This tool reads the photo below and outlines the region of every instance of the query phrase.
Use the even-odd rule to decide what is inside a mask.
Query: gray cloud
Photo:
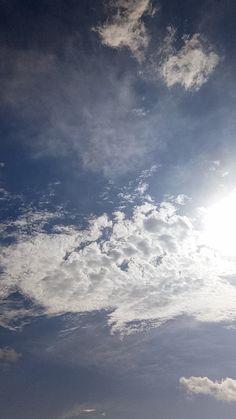
[[[206,377],[195,377],[193,376],[189,378],[181,377],[180,380],[180,384],[186,389],[188,393],[193,394],[202,394],[211,396],[218,400],[222,400],[228,402],[236,401],[236,380],[228,377],[219,381],[213,381]]]
[[[0,362],[9,363],[15,363],[21,355],[14,350],[16,349],[9,347],[2,347],[4,348],[0,348]]]
[[[123,174],[141,167],[151,160],[153,150],[162,147],[161,129],[160,127],[163,116],[162,110],[149,114],[145,112],[136,112],[141,109],[140,98],[135,89],[136,75],[127,72],[121,76],[113,65],[109,64],[104,60],[101,62],[94,57],[88,58],[73,49],[68,52],[68,61],[62,62],[53,54],[30,51],[2,51],[5,69],[2,79],[1,101],[10,107],[23,122],[18,132],[17,139],[28,146],[34,157],[53,156],[67,156],[72,157],[75,164],[88,170],[104,173],[108,177]]]

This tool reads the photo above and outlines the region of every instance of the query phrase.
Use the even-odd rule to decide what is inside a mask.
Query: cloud
[[[9,363],[15,363],[21,355],[15,351],[15,349],[8,347],[2,347],[4,348],[0,348],[0,362]]]
[[[109,324],[114,332],[125,334],[153,325],[160,325],[168,320],[184,314],[192,316],[201,321],[231,321],[236,319],[236,288],[225,278],[236,271],[236,261],[223,259],[205,244],[190,218],[179,214],[176,205],[172,202],[164,201],[158,204],[142,197],[142,204],[133,203],[132,215],[128,215],[123,211],[117,209],[111,217],[107,214],[91,217],[87,221],[87,227],[79,228],[74,225],[65,228],[61,225],[55,225],[50,231],[40,223],[40,228],[24,230],[24,223],[17,224],[18,232],[15,236],[16,241],[2,248],[0,258],[2,273],[1,297],[4,302],[8,301],[16,290],[23,296],[31,300],[36,307],[40,307],[40,312],[52,316],[68,312],[77,313],[91,312],[95,310],[107,310]],[[5,311],[2,323],[10,326],[13,320],[21,316],[22,307],[18,307],[12,312]],[[41,218],[45,221],[47,217],[41,214]],[[26,217],[29,226],[31,217]],[[32,223],[39,219],[32,217]]]
[[[219,381],[213,381],[206,377],[195,377],[193,376],[189,378],[181,377],[180,380],[180,384],[184,386],[188,393],[210,395],[218,400],[222,400],[228,402],[236,401],[236,380],[229,378],[228,377]]]
[[[101,404],[96,403],[96,404],[93,403],[92,405],[87,403],[77,404],[76,404],[71,408],[59,417],[58,419],[68,419],[77,417],[81,416],[90,418],[95,416],[96,414],[96,417],[104,417],[106,416],[106,412],[104,410],[104,405],[106,409],[108,407],[110,408],[111,403],[106,402]]]
[[[144,57],[144,51],[147,47],[149,43],[149,36],[145,26],[141,19],[144,14],[152,14],[151,4],[150,0],[118,0],[116,1],[112,1],[111,4],[115,10],[115,14],[111,19],[111,20],[96,28],[96,31],[100,34],[103,44],[113,48],[120,48],[125,47],[129,48],[134,56],[140,61],[142,61]]]
[[[101,49],[92,55],[88,56],[72,44],[69,48],[63,48],[61,55],[53,51],[22,50],[11,48],[1,48],[0,52],[3,58],[4,67],[0,72],[0,98],[3,107],[10,108],[17,127],[9,141],[19,141],[21,145],[26,145],[30,155],[37,158],[52,157],[64,157],[67,164],[76,171],[81,168],[103,174],[109,178],[127,174],[133,171],[140,170],[153,162],[156,157],[160,158],[162,150],[173,146],[172,138],[176,144],[175,133],[183,119],[180,110],[169,96],[169,92],[162,93],[155,105],[149,103],[150,84],[142,94],[137,82],[145,82],[134,73],[132,68],[127,68],[125,72],[120,71],[121,66],[115,66],[106,52]],[[185,114],[181,136],[186,136],[186,127],[190,126]],[[164,57],[163,67],[165,61],[176,54],[173,50]],[[160,62],[155,63],[155,71],[159,73]],[[167,51],[167,41],[165,41],[165,51]],[[173,115],[170,124],[169,114]]]
[[[158,61],[155,65],[166,85],[170,87],[176,84],[180,84],[187,90],[198,90],[207,80],[219,62],[219,57],[213,49],[201,35],[199,32],[191,36],[187,35],[182,36],[183,46],[177,50],[174,46],[176,29],[170,26],[167,29],[167,35],[164,39],[163,44],[159,46]],[[128,47],[136,58],[141,62],[145,61],[147,65],[147,59],[145,52],[149,43],[149,36],[141,19],[144,13],[151,14],[151,5],[149,0],[136,1],[119,0],[111,4],[116,6],[116,14],[109,23],[109,21],[95,30],[100,34],[103,44],[115,48]],[[149,70],[155,70],[148,64]],[[152,61],[155,54],[152,54]]]
[[[66,412],[66,413],[59,417],[59,419],[68,419],[81,416],[82,414],[84,418],[85,415],[91,416],[89,415],[92,414],[96,412],[96,409],[85,404],[79,404],[81,405],[76,405]]]
[[[183,37],[184,44],[180,49],[176,50],[173,46],[174,37],[175,33],[172,28],[169,28],[169,34],[166,38],[163,49],[164,58],[162,63],[159,68],[160,74],[165,84],[169,87],[171,87],[176,84],[180,84],[187,90],[198,90],[205,83],[206,83],[209,77],[219,62],[219,56],[213,50],[211,46],[206,43],[206,42],[198,32],[191,37],[187,36]]]
[[[119,69],[114,67],[106,55],[85,57],[79,50],[71,48],[70,52],[66,51],[67,61],[60,60],[56,54],[31,50],[26,51],[6,50],[0,51],[4,59],[5,71],[1,73],[1,102],[12,109],[13,114],[22,122],[16,136],[14,132],[14,140],[27,145],[29,152],[33,157],[42,158],[46,156],[56,157],[61,156],[70,159],[70,166],[104,174],[107,177],[114,177],[134,170],[141,169],[153,160],[153,151],[161,148],[163,142],[161,133],[163,117],[162,110],[148,114],[137,114],[137,108],[140,104],[140,96],[135,87],[136,75],[128,71],[121,75]]]

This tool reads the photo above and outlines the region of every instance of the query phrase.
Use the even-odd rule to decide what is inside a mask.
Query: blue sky
[[[0,264],[1,280],[0,297],[0,400],[4,419],[25,418],[64,419],[68,418],[157,419],[183,419],[205,417],[209,419],[235,418],[236,393],[235,348],[236,292],[235,213],[236,209],[235,124],[235,3],[231,0],[175,1],[171,0],[47,1],[34,2],[13,0],[0,5],[0,47],[2,59],[0,69],[0,218],[1,243]]]

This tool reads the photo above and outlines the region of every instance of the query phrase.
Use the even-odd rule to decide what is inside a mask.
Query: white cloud
[[[187,90],[197,90],[205,83],[206,83],[209,77],[219,62],[219,57],[213,50],[211,46],[207,45],[199,33],[194,34],[192,37],[187,36],[183,38],[185,44],[177,51],[173,46],[174,34],[173,30],[169,29],[170,32],[168,37],[166,38],[163,49],[164,58],[159,70],[163,80],[168,87],[171,87],[176,84],[180,84]]]
[[[151,4],[150,0],[115,0],[111,4],[115,10],[115,15],[109,21],[95,30],[100,34],[103,44],[113,48],[120,48],[125,47],[129,48],[135,57],[140,61],[144,58],[143,51],[147,48],[149,41],[149,37],[144,24],[141,19],[144,14],[152,14]]]
[[[113,330],[122,333],[129,333],[136,329],[139,322],[143,328],[147,324],[161,324],[167,320],[183,314],[192,316],[201,321],[230,321],[236,319],[236,288],[225,276],[236,272],[236,262],[223,260],[201,242],[201,236],[187,216],[179,215],[174,204],[170,202],[162,202],[159,206],[152,201],[147,201],[133,207],[133,213],[129,218],[123,211],[116,211],[112,218],[105,214],[99,217],[92,217],[85,229],[55,227],[50,234],[44,229],[34,231],[28,230],[28,234],[18,234],[17,242],[3,248],[0,257],[2,269],[1,296],[5,300],[15,289],[33,301],[48,315],[55,315],[68,312],[85,312],[104,309],[110,311],[109,322]],[[20,308],[12,313],[5,310],[2,323],[6,325],[9,317],[9,324],[14,317],[21,316]]]
[[[15,351],[16,350],[10,347],[2,347],[4,348],[0,348],[0,362],[9,363],[15,363],[21,355]]]
[[[193,376],[189,378],[181,377],[180,382],[184,387],[188,393],[193,394],[200,394],[209,395],[217,399],[229,402],[236,401],[236,380],[228,377],[219,381],[213,381],[206,377],[197,377]]]

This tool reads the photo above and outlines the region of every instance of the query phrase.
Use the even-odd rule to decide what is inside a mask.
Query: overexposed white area
[[[202,211],[206,241],[208,245],[218,250],[222,253],[227,255],[236,256],[236,190],[227,195],[219,199],[215,203]]]

